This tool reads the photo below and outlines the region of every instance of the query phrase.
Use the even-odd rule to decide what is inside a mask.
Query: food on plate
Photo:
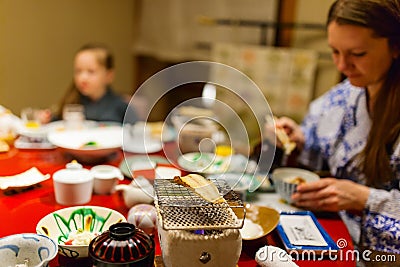
[[[249,219],[245,219],[244,222],[243,226],[240,230],[241,235],[243,239],[253,239],[258,237],[262,235],[263,233],[263,228],[258,224]]]
[[[10,150],[10,148],[7,142],[6,142],[2,140],[0,140],[0,152],[6,152]]]
[[[64,242],[65,245],[89,245],[92,239],[93,239],[100,234],[98,233],[94,233],[87,231],[81,230],[83,229],[79,229],[75,231],[69,233],[67,241]]]
[[[151,134],[154,137],[160,137],[162,133],[164,123],[163,121],[160,121],[156,122],[147,122],[147,126],[150,128]]]
[[[193,190],[197,194],[204,199],[210,202],[215,203],[222,203],[226,201],[220,194],[217,188],[213,182],[207,179],[200,175],[196,174],[190,174],[185,176],[175,176],[173,180],[176,183],[189,188]]]
[[[292,152],[296,147],[296,143],[291,141],[290,139],[284,130],[285,129],[279,128],[276,129],[276,134],[278,139],[282,144],[283,145],[283,149],[286,155],[290,155]]]
[[[93,141],[90,141],[85,143],[80,147],[83,148],[94,148],[99,146],[97,142]]]
[[[304,178],[297,176],[295,177],[293,179],[293,177],[285,179],[286,182],[293,184],[299,185],[307,182],[306,181]]]
[[[218,145],[215,147],[215,151],[214,153],[218,156],[223,156],[221,157],[229,156],[233,154],[234,154],[234,150],[232,146],[224,145]]]

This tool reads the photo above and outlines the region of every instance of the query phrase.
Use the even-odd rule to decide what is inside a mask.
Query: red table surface
[[[62,205],[57,204],[55,200],[52,178],[41,183],[33,189],[11,195],[0,193],[0,219],[1,223],[0,232],[0,237],[20,233],[26,233],[35,232],[36,225],[39,220],[47,214],[59,209],[67,207]],[[62,151],[58,149],[48,150],[20,150],[13,148],[9,152],[0,154],[0,176],[14,175],[27,170],[32,167],[36,167],[44,174],[52,174],[59,169],[63,169],[70,159],[66,157]],[[274,229],[265,239],[249,242],[247,241],[243,242],[242,253],[238,265],[240,267],[255,267],[257,265],[254,259],[254,255],[257,249],[267,244],[284,248],[276,231]],[[335,242],[341,239],[345,239],[348,245],[342,250],[344,256],[347,250],[353,250],[351,239],[345,226],[338,216],[322,218],[317,219]],[[120,193],[115,193],[111,195],[93,195],[91,201],[85,205],[91,205],[107,207],[118,211],[127,216],[129,210],[124,204],[122,197]],[[333,261],[328,259],[314,261],[306,260],[296,260],[295,262],[300,266],[355,266],[355,260],[345,261],[346,260]],[[107,164],[118,166],[124,158],[124,154],[120,150]],[[161,255],[161,251],[157,237],[156,237],[156,255]],[[50,262],[50,266],[59,266],[58,257]],[[122,183],[129,183],[131,179],[125,179]]]

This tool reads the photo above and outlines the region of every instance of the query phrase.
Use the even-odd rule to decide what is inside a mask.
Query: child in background
[[[84,106],[86,120],[118,122],[126,122],[132,124],[137,121],[137,115],[131,106],[125,101],[123,97],[114,92],[111,85],[114,78],[114,60],[111,52],[108,47],[102,44],[86,44],[77,51],[74,61],[74,68],[73,81],[61,101],[57,114],[52,114],[48,111],[43,112],[41,120],[45,123],[62,118],[62,112],[65,105],[70,104],[80,104]]]

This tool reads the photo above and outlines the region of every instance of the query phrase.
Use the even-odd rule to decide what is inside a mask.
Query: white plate
[[[280,212],[280,219],[277,228],[278,233],[287,252],[292,252],[297,251],[298,253],[302,253],[302,251],[313,251],[313,254],[322,256],[324,252],[329,251],[333,253],[338,251],[340,249],[334,240],[330,236],[318,221],[315,216],[311,211],[299,211],[295,212]]]
[[[223,157],[225,156],[219,156],[212,153],[208,153],[192,152],[181,155],[178,159],[179,166],[190,172],[195,172],[207,174],[214,174],[230,172],[241,173],[247,171],[247,167],[250,161],[244,156],[239,154]]]
[[[289,214],[291,215],[282,214],[280,217],[280,223],[288,238],[290,243],[294,245],[301,246],[326,246],[328,245],[321,233],[314,222],[311,216],[307,215],[303,215]]]
[[[146,169],[155,167],[159,164],[165,165],[169,164],[169,162],[166,158],[159,156],[151,156],[135,155],[137,156],[126,157],[125,160],[120,163],[119,167],[122,173],[127,177],[132,178],[132,173],[134,170],[138,170],[141,168],[138,166],[144,166],[145,168]],[[156,177],[152,177],[153,179]]]
[[[36,167],[32,167],[32,168],[22,173],[16,175],[10,176],[1,176],[0,179],[0,188],[1,190],[22,189],[36,184],[46,180],[50,178],[49,174],[43,175]]]
[[[75,130],[53,131],[48,134],[48,140],[53,144],[65,150],[77,159],[85,162],[92,161],[96,161],[97,159],[106,157],[121,148],[122,142],[122,127],[118,126],[110,126],[108,127],[101,127],[79,130]]]
[[[250,174],[242,173],[225,173],[221,174],[212,174],[207,176],[207,178],[214,179],[221,179],[225,180],[225,181],[231,189],[240,190],[248,190],[252,182],[252,178],[253,178]]]
[[[175,130],[174,127],[171,126],[164,123],[162,127],[162,132],[161,134],[160,131],[159,127],[161,127],[159,124],[161,122],[151,122],[146,124],[146,126],[150,128],[151,136],[155,139],[159,139],[159,137],[162,141],[163,142],[170,142],[175,140],[176,136]]]
[[[57,147],[48,141],[47,138],[34,138],[22,135],[16,139],[13,146],[19,149],[53,149]]]
[[[37,128],[30,128],[25,126],[21,126],[18,130],[18,134],[32,138],[45,138],[49,132],[58,131],[64,131],[66,130],[63,119],[58,121],[51,122],[49,123],[41,126]],[[98,126],[98,122],[94,121],[93,121],[88,120],[84,121],[82,129],[85,129],[94,128]]]
[[[131,126],[131,127],[136,128],[132,130],[135,131],[140,131],[148,133],[148,136],[153,138],[154,139],[159,139],[163,142],[167,142],[174,141],[176,137],[175,128],[170,125],[169,125],[163,121],[152,122],[148,122],[140,121]]]
[[[17,130],[18,134],[32,138],[45,138],[47,134],[47,127],[45,126],[40,126],[36,128],[33,128],[27,127],[23,125]]]
[[[65,124],[63,120],[58,120],[60,121],[56,121],[48,123],[45,127],[46,127],[47,132],[58,131],[63,131],[67,130],[65,126]],[[85,120],[83,123],[83,126],[81,130],[86,129],[94,128],[98,127],[99,122],[89,120]]]
[[[226,172],[228,169],[228,165],[227,158],[218,156],[213,153],[205,153],[193,152],[191,153],[187,153],[183,155],[178,158],[178,162],[179,166],[186,170],[186,171],[193,172],[209,174]]]
[[[144,139],[140,139],[124,140],[124,141],[122,146],[124,151],[134,153],[144,154],[149,153],[153,153],[161,151],[163,146],[162,147],[162,142],[155,139],[150,138],[146,138],[143,140]]]
[[[161,138],[154,138],[151,136],[150,129],[145,127],[146,124],[143,122],[139,122],[133,125],[125,124],[123,128],[123,142],[122,146],[123,150],[127,152],[144,154],[157,152],[162,150],[162,143]]]
[[[163,129],[162,135],[161,137],[163,142],[168,142],[175,141],[176,137],[176,133],[174,127],[167,125],[165,126],[164,127],[164,131]]]

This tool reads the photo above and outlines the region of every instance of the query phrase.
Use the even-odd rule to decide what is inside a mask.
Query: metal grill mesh
[[[216,185],[220,192],[224,193],[225,203],[211,203],[205,200],[188,188],[177,184],[169,179],[156,179],[154,185],[156,196],[156,206],[161,217],[160,220],[164,229],[169,230],[223,229],[234,228],[240,228],[243,226],[244,214],[244,209],[243,204],[239,198],[228,186],[224,180],[210,180]],[[238,219],[237,213],[240,214]]]

